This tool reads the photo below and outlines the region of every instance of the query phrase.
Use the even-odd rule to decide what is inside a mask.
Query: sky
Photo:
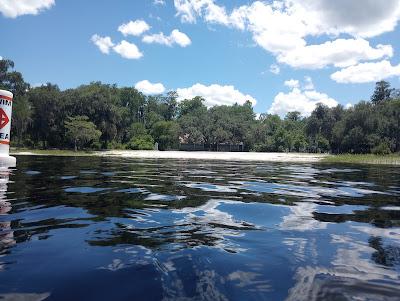
[[[369,100],[377,80],[387,80],[396,88],[400,88],[400,29],[398,25],[400,18],[400,0],[279,0],[273,1],[229,0],[4,0],[0,0],[0,57],[13,60],[16,68],[32,86],[38,86],[49,82],[57,85],[62,89],[72,88],[95,81],[123,86],[135,87],[147,95],[178,91],[179,100],[203,95],[207,106],[251,102],[256,112],[284,115],[291,111],[299,111],[307,117],[319,102],[331,107],[339,104],[348,107],[362,100]]]

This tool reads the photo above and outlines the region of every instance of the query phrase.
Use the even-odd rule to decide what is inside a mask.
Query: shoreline
[[[13,149],[9,154],[13,156],[57,156],[80,157],[89,157],[91,156],[98,157],[131,158],[138,159],[181,159],[186,160],[231,161],[254,162],[278,162],[301,163],[321,163],[371,165],[383,165],[400,166],[400,154],[383,155],[363,154],[345,154],[339,155],[304,153],[277,153],[273,152],[269,153],[255,152],[198,152],[176,151],[162,151],[116,150],[90,151],[81,151],[75,152],[71,150],[47,150]]]
[[[128,150],[112,150],[85,152],[78,152],[58,150],[48,150],[44,151],[36,150],[15,150],[10,153],[10,155],[24,156],[94,156],[105,157],[155,159],[177,159],[208,160],[230,161],[261,162],[288,162],[311,163],[320,162],[330,155],[324,154],[294,153],[271,153],[249,152],[197,152],[175,151],[150,151]]]
[[[112,150],[103,152],[101,155],[107,157],[137,158],[158,159],[182,159],[205,160],[236,161],[245,161],[274,162],[319,162],[329,155],[321,154],[295,153],[272,153],[250,152],[204,152],[168,151],[136,151]]]

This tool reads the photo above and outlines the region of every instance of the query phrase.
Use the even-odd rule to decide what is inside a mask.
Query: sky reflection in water
[[[400,169],[393,167],[363,167],[302,164],[289,164],[153,160],[137,160],[101,158],[71,158],[19,157],[17,169],[0,171],[0,300],[134,300],[400,300]]]

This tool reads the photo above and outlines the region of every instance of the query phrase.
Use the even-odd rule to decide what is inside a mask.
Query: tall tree
[[[372,94],[371,99],[372,103],[377,104],[381,103],[386,100],[390,99],[393,89],[390,88],[390,83],[382,80],[382,81],[377,82],[375,88],[373,95]]]
[[[32,116],[33,121],[32,124],[32,138],[35,143],[42,143],[42,147],[46,148],[49,146],[56,147],[63,144],[64,136],[64,128],[62,114],[64,110],[63,107],[63,103],[61,97],[61,92],[58,86],[47,83],[49,84],[31,89],[28,94],[29,100],[33,107],[34,108]]]
[[[14,129],[16,138],[20,147],[23,141],[26,136],[28,127],[32,121],[32,110],[31,105],[29,101],[28,96],[20,96],[13,106],[12,124],[12,128]]]
[[[178,121],[181,130],[180,135],[181,138],[184,143],[203,143],[207,142],[208,134],[207,135],[208,123],[208,119],[207,108],[204,104],[205,100],[201,97],[195,97],[190,100],[184,100],[179,104],[178,108],[179,114]]]
[[[67,137],[74,145],[75,152],[76,150],[84,146],[92,143],[98,140],[101,135],[101,133],[96,127],[94,123],[90,122],[88,116],[76,116],[74,117],[68,117],[65,122],[66,134]]]
[[[152,135],[154,139],[159,145],[159,149],[162,150],[176,149],[179,143],[179,124],[175,121],[159,121],[154,124],[152,130]]]
[[[29,88],[29,84],[25,82],[21,73],[13,70],[14,66],[14,62],[10,60],[6,59],[2,59],[0,62],[0,89],[5,89],[11,91],[14,95],[15,98],[22,96],[26,93]]]

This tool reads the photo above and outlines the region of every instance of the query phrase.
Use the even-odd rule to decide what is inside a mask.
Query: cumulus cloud
[[[318,103],[326,104],[329,107],[334,107],[338,105],[338,102],[324,93],[319,92],[314,89],[307,89],[307,85],[309,87],[306,79],[306,83],[304,87],[299,87],[299,81],[293,80],[285,81],[285,85],[290,87],[292,89],[287,93],[281,92],[276,95],[268,113],[273,114],[277,114],[283,117],[289,112],[298,111],[304,116],[309,116],[315,108]]]
[[[107,37],[102,37],[96,34],[91,37],[91,41],[98,47],[101,52],[105,54],[109,54],[110,50],[110,48],[114,46],[114,44],[111,39],[110,37],[106,36]]]
[[[182,47],[186,47],[190,45],[191,41],[189,37],[184,33],[180,32],[178,29],[174,29],[169,36],[165,36],[162,32],[157,34],[149,35],[144,36],[142,40],[144,42],[149,44],[154,43],[165,45],[171,47],[175,44],[176,44]]]
[[[183,22],[195,23],[198,17],[209,23],[215,23],[250,32],[256,44],[275,55],[279,62],[298,68],[318,69],[330,65],[341,67],[354,65],[362,61],[374,60],[392,56],[393,52],[391,45],[379,45],[374,48],[363,38],[373,37],[394,29],[400,17],[400,1],[396,0],[381,1],[378,5],[376,0],[340,0],[336,1],[326,0],[287,0],[267,2],[263,1],[255,1],[249,5],[243,5],[228,12],[225,7],[217,5],[214,0],[175,0],[174,3],[177,13]],[[307,45],[306,37],[324,36],[328,39],[335,39],[319,45]],[[341,34],[346,34],[354,37],[354,39],[336,39]]]
[[[143,55],[135,44],[127,42],[128,41],[122,40],[120,43],[113,47],[114,51],[119,54],[124,58],[131,59],[138,59],[142,57]]]
[[[304,13],[315,18],[314,23],[321,27],[321,30],[335,34],[346,33],[356,36],[365,37],[372,37],[394,30],[400,18],[400,2],[397,0],[387,0],[378,2],[375,0],[337,0],[333,1],[329,0],[290,0],[295,8],[296,7]]]
[[[130,21],[119,26],[118,29],[124,36],[132,35],[135,36],[139,36],[150,29],[151,28],[145,21],[141,20],[137,20],[133,21]]]
[[[216,5],[213,0],[174,0],[174,5],[177,11],[176,15],[180,17],[182,22],[191,23],[195,23],[198,16],[203,17],[206,21],[211,23],[215,23],[242,28],[244,27],[244,22],[242,14],[239,10],[235,10],[232,14],[228,14],[225,7]]]
[[[231,85],[227,85],[223,86],[222,85],[214,84],[208,86],[198,83],[188,88],[181,88],[177,89],[178,96],[178,100],[191,99],[197,96],[202,96],[205,100],[205,105],[209,107],[216,105],[232,105],[236,103],[240,104],[244,104],[248,99],[254,106],[256,103],[256,99],[251,96],[247,94],[244,94]]]
[[[135,88],[141,92],[148,95],[157,94],[161,94],[165,92],[165,88],[163,84],[161,83],[152,83],[147,80],[144,80],[140,81],[135,84]]]
[[[174,5],[177,11],[176,15],[180,17],[182,22],[194,23],[196,20],[198,14],[199,14],[200,10],[204,4],[201,2],[205,2],[203,1],[199,2],[187,0],[174,0]]]
[[[293,50],[282,53],[279,54],[277,58],[280,63],[285,63],[293,67],[312,69],[317,69],[325,67],[329,65],[333,65],[337,67],[346,67],[356,64],[361,61],[374,60],[393,56],[393,48],[389,45],[379,45],[375,48],[371,47],[368,41],[361,39],[338,39],[333,41],[329,41],[318,45],[310,45],[293,49]]]
[[[17,16],[25,15],[29,14],[36,15],[45,10],[50,8],[55,4],[55,0],[0,0],[0,11],[5,17],[14,18],[19,17]]]
[[[392,77],[396,76],[400,76],[400,64],[394,67],[388,60],[382,60],[384,61],[377,62],[361,63],[357,65],[348,67],[343,69],[336,72],[331,75],[331,79],[339,83],[364,83],[375,82]]]
[[[105,54],[109,54],[110,53],[110,49],[113,49],[116,53],[120,54],[123,58],[132,59],[137,59],[142,58],[143,54],[134,43],[130,43],[124,40],[119,43],[120,44],[115,45],[112,41],[110,37],[106,36],[107,37],[102,37],[96,34],[91,37],[91,41],[98,47],[101,52]]]

